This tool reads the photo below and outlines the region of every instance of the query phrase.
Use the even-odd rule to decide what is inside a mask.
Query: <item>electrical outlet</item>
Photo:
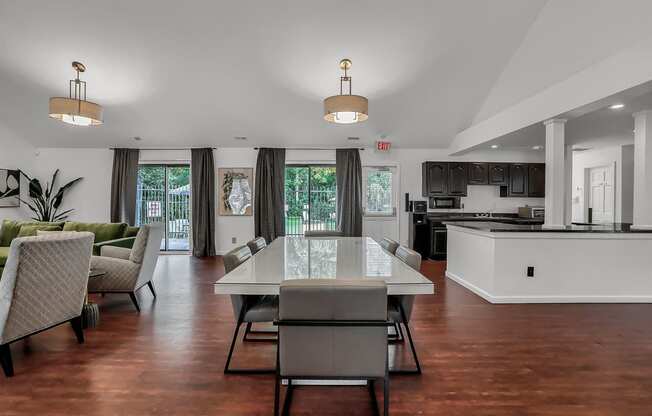
[[[534,266],[528,266],[527,269],[527,277],[534,277]]]
[[[237,243],[237,239],[236,237],[232,237],[232,244],[236,244]]]

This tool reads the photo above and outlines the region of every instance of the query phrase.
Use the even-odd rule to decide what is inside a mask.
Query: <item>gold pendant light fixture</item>
[[[51,97],[49,103],[49,117],[65,122],[65,123],[80,126],[91,126],[103,124],[103,110],[101,106],[95,103],[86,100],[86,82],[80,80],[80,73],[85,72],[86,68],[82,63],[74,61],[72,66],[76,72],[76,78],[69,81],[69,97]]]
[[[348,76],[348,71],[351,67],[352,63],[350,59],[342,59],[340,62],[340,67],[344,72],[344,76],[340,77],[340,94],[326,98],[324,101],[324,119],[329,122],[340,124],[352,124],[364,121],[368,119],[368,101],[366,97],[351,94],[352,83],[352,77]],[[348,94],[344,94],[343,83],[348,83]]]

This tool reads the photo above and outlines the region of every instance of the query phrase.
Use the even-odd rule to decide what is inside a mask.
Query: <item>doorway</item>
[[[588,222],[593,223],[615,223],[615,194],[614,190],[615,172],[614,164],[606,166],[594,167],[588,169],[588,179],[589,183],[588,190]]]
[[[191,227],[190,214],[190,197],[191,193],[190,178],[190,166],[186,164],[141,164],[138,169],[136,220],[138,226],[151,223],[164,223],[165,230],[160,250],[165,251],[189,251]]]
[[[363,200],[363,235],[370,237],[377,241],[381,241],[385,236],[399,242],[399,228],[397,210],[398,196],[397,192],[398,188],[398,174],[396,166],[364,166],[362,170]]]
[[[308,230],[337,230],[336,201],[337,197],[336,188],[336,168],[332,165],[287,165],[285,171],[285,229],[286,235],[303,235]]]

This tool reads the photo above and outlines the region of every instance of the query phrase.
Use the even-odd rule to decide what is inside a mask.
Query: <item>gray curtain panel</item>
[[[337,221],[338,229],[343,232],[344,236],[358,237],[362,235],[362,172],[360,158],[358,149],[336,149],[336,156],[337,203]]]
[[[273,241],[276,237],[285,235],[284,213],[285,205],[284,191],[285,179],[285,149],[279,148],[259,148],[256,167],[255,194],[254,215],[256,236],[261,236],[265,238],[267,242]]]
[[[216,255],[215,240],[215,173],[213,153],[213,148],[191,149],[191,174],[192,182],[191,186],[192,204],[192,224],[193,256],[199,257],[212,256]]]
[[[111,222],[124,222],[135,226],[136,216],[136,202],[137,184],[139,153],[139,149],[114,149],[113,169],[112,173],[110,214]]]

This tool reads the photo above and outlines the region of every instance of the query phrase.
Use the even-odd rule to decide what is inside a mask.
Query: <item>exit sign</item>
[[[379,151],[386,152],[390,150],[391,146],[391,142],[387,141],[377,141],[376,144],[376,149]]]

